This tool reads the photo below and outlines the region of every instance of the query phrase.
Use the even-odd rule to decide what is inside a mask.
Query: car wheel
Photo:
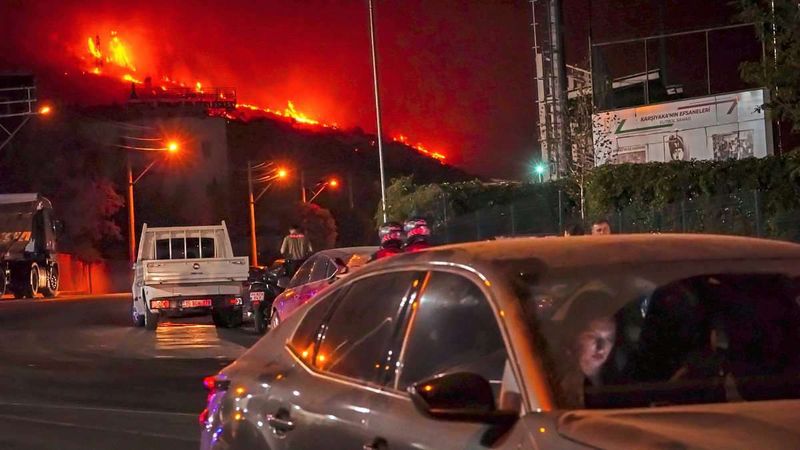
[[[144,328],[150,331],[154,331],[157,329],[160,317],[158,312],[152,312],[148,310],[145,310],[144,315]]]
[[[136,302],[134,298],[131,302],[131,311],[132,323],[134,327],[143,327],[145,324],[145,315],[140,314],[136,311],[134,303]]]
[[[54,264],[46,269],[46,282],[42,289],[42,293],[45,297],[50,298],[56,297],[58,295],[59,283],[59,269],[57,264]]]
[[[280,323],[280,318],[278,313],[276,309],[272,309],[272,312],[270,318],[270,322],[269,329],[271,330],[276,328]]]

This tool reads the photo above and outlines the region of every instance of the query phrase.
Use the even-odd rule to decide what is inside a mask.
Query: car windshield
[[[800,398],[800,264],[796,261],[751,260],[747,261],[691,261],[543,270],[539,261],[528,261],[513,271],[513,280],[535,338],[535,343],[543,355],[548,377],[559,404],[562,408],[616,408]]]

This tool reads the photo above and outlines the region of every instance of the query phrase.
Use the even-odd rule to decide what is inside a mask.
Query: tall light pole
[[[261,163],[254,166],[249,160],[247,164],[248,190],[248,196],[250,231],[251,263],[254,266],[258,266],[257,240],[256,234],[255,213],[255,203],[264,195],[271,185],[273,180],[286,178],[288,174],[287,170],[283,168],[272,168],[275,163]],[[253,181],[265,182],[267,183],[258,195],[254,196],[253,185]],[[254,180],[252,174],[253,169],[268,169],[261,176]]]
[[[155,164],[159,162],[159,159],[154,159],[134,178],[132,169],[132,165],[130,155],[130,150],[153,151],[166,152],[169,154],[175,154],[179,149],[179,144],[175,141],[168,141],[164,147],[158,148],[151,148],[128,146],[120,146],[128,150],[126,154],[126,165],[128,189],[127,196],[129,223],[129,259],[131,263],[135,262],[137,257],[136,252],[135,219],[134,194],[134,186]]]
[[[373,0],[368,0],[369,12],[369,21],[371,50],[373,74],[374,90],[376,113],[377,140],[380,171],[381,197],[381,207],[383,222],[387,222],[385,185],[384,164],[383,159],[382,136],[381,111],[380,100],[377,55],[375,34],[374,11]]]

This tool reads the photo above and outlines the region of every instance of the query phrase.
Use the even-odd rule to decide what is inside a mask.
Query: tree
[[[586,180],[589,173],[596,165],[599,160],[609,161],[611,156],[612,144],[610,137],[598,132],[596,136],[593,128],[604,129],[599,122],[605,119],[595,115],[596,111],[592,101],[591,86],[586,86],[576,91],[576,95],[568,101],[567,110],[567,142],[571,149],[571,159],[567,166],[569,174],[574,180],[578,190],[577,194],[580,211],[581,220],[585,220],[586,206]]]
[[[741,22],[754,24],[758,38],[765,47],[765,60],[758,62],[745,62],[739,67],[743,81],[768,88],[770,95],[769,101],[762,106],[772,111],[775,117],[790,123],[794,132],[800,132],[800,57],[800,5],[797,0],[738,0],[740,11],[738,18]]]

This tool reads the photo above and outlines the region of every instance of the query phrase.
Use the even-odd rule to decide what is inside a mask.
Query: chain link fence
[[[589,217],[606,217],[614,233],[701,233],[763,237],[800,242],[800,210],[775,212],[766,210],[762,192],[754,190],[747,190],[725,195],[703,196],[687,199],[658,208],[647,209],[630,207],[604,215],[589,215]],[[591,224],[581,218],[579,213],[565,201],[566,195],[560,192],[556,204],[542,206],[542,202],[531,199],[522,199],[509,204],[491,207],[447,220],[434,230],[435,238],[441,243],[451,243],[490,239],[501,237],[561,235],[569,225],[580,224],[588,231]]]

